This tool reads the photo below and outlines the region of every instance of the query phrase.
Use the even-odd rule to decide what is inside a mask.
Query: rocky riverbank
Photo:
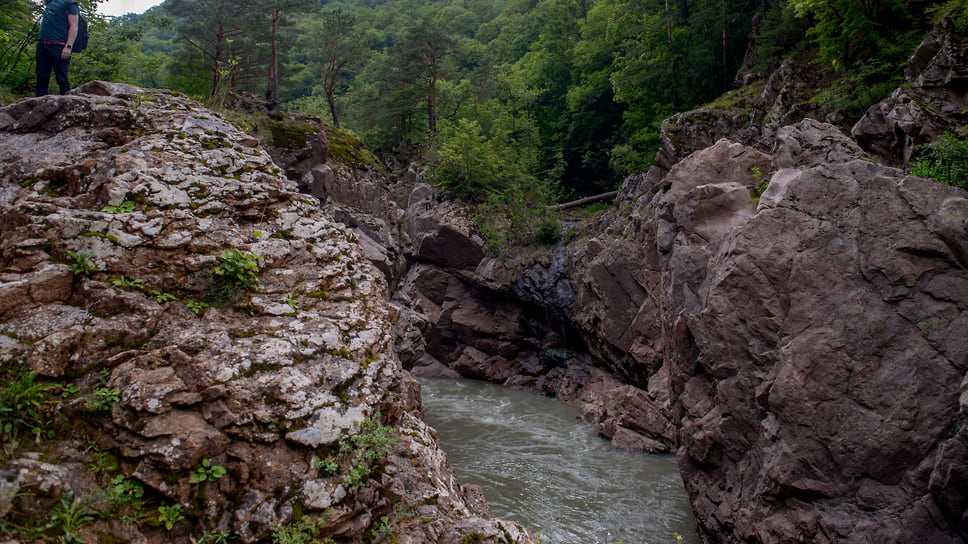
[[[488,254],[470,214],[408,171],[396,184],[350,139],[313,128],[296,139],[244,134],[212,112],[173,94],[94,82],[70,96],[23,100],[1,111],[0,358],[7,386],[19,380],[41,400],[17,407],[6,434],[0,506],[24,530],[52,539],[64,528],[38,527],[29,513],[87,500],[96,512],[82,533],[150,543],[226,530],[248,543],[268,539],[283,526],[356,542],[392,532],[400,542],[532,539],[521,527],[491,519],[477,492],[457,484],[420,412],[419,392],[409,374],[470,376],[556,396],[578,405],[614,447],[676,453],[702,538],[709,542],[963,542],[967,537],[968,345],[962,335],[968,314],[968,200],[964,191],[903,173],[913,145],[964,125],[962,41],[940,26],[912,58],[907,85],[853,126],[834,111],[801,108],[790,97],[804,71],[783,63],[755,97],[740,90],[719,104],[667,120],[655,168],[627,178],[612,209],[582,224],[565,243],[499,258]],[[110,488],[140,497],[136,504],[111,502]]]
[[[395,277],[392,299],[401,313],[393,331],[402,363],[424,375],[461,374],[551,394],[578,404],[616,446],[677,453],[702,536],[709,542],[806,541],[962,542],[966,537],[965,464],[968,354],[962,334],[968,309],[968,202],[964,191],[907,175],[901,169],[914,145],[963,124],[961,40],[942,25],[924,41],[908,69],[909,86],[875,107],[846,134],[849,121],[831,112],[800,109],[780,99],[799,87],[796,67],[785,63],[749,103],[756,113],[717,114],[716,131],[702,129],[711,113],[705,110],[679,115],[664,124],[663,148],[652,171],[628,177],[613,208],[568,244],[541,251],[523,251],[508,260],[491,258],[460,210],[425,185],[390,191],[411,246],[406,274]],[[334,198],[337,206],[362,207]]]

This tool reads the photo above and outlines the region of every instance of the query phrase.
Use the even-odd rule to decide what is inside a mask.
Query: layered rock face
[[[963,334],[968,318],[968,200],[962,191],[862,160],[863,151],[831,125],[808,121],[779,130],[776,153],[771,157],[725,140],[674,165],[658,189],[625,196],[652,220],[632,225],[662,272],[661,289],[651,292],[637,314],[657,317],[663,334],[639,339],[669,365],[681,471],[704,539],[708,542],[961,542],[968,532],[965,478],[968,473],[968,436],[964,427],[968,398],[968,347]],[[760,175],[769,175],[769,185],[756,204],[754,188]]]
[[[92,541],[164,542],[197,540],[218,529],[244,542],[264,541],[292,526],[307,533],[356,541],[392,533],[399,542],[533,541],[519,526],[494,520],[476,492],[458,484],[433,433],[420,418],[419,388],[392,353],[391,316],[383,274],[367,261],[353,234],[320,210],[317,199],[298,193],[258,142],[199,105],[173,94],[93,81],[68,95],[22,100],[0,111],[0,356],[6,408],[13,406],[10,383],[21,378],[44,385],[56,407],[44,421],[26,421],[29,412],[5,412],[4,454],[0,466],[0,514],[11,516],[13,537],[28,538],[37,514],[80,498],[98,511],[76,533]],[[382,445],[350,439],[382,426],[392,427],[392,438]],[[129,498],[119,503],[106,490],[120,488]]]

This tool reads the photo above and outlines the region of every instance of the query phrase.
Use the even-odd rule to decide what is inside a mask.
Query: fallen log
[[[594,203],[602,201],[614,199],[619,191],[612,191],[610,192],[604,193],[556,205],[553,208],[557,210],[562,210]]]

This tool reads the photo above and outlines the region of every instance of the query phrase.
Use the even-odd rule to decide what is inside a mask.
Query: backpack
[[[78,17],[78,25],[77,32],[74,43],[71,50],[72,53],[77,53],[85,50],[88,44],[88,22],[79,12]]]
[[[77,53],[85,50],[88,44],[88,22],[84,17],[79,14],[78,17],[78,29],[72,49],[71,48],[72,53]]]

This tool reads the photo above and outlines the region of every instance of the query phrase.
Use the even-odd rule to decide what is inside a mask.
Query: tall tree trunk
[[[278,57],[278,27],[281,10],[278,8],[273,8],[272,13],[271,53],[271,58],[269,70],[268,93],[267,99],[269,100],[271,109],[275,107],[279,101]]]
[[[670,5],[670,0],[665,0],[665,7],[667,19],[667,44],[670,57],[673,85],[671,91],[671,97],[673,108],[678,111],[678,105],[677,80],[676,75],[677,69],[675,57],[673,50],[673,43],[672,20]]]
[[[436,92],[436,87],[437,73],[436,70],[432,73],[429,83],[427,104],[428,102],[428,128],[431,135],[436,136],[437,132],[437,115]]]
[[[224,27],[220,22],[218,26],[218,31],[216,35],[216,44],[213,59],[213,74],[211,94],[211,98],[214,98],[218,93],[222,78],[222,65],[223,61],[222,56],[222,49],[221,44],[224,38]]]
[[[340,128],[335,105],[335,89],[337,78],[338,71],[334,68],[328,72],[334,74],[331,80],[326,81],[324,88],[331,114],[334,128]]]
[[[721,0],[722,11],[721,15],[722,25],[722,75],[723,93],[727,92],[729,88],[728,52],[728,35],[726,15],[726,0]]]

